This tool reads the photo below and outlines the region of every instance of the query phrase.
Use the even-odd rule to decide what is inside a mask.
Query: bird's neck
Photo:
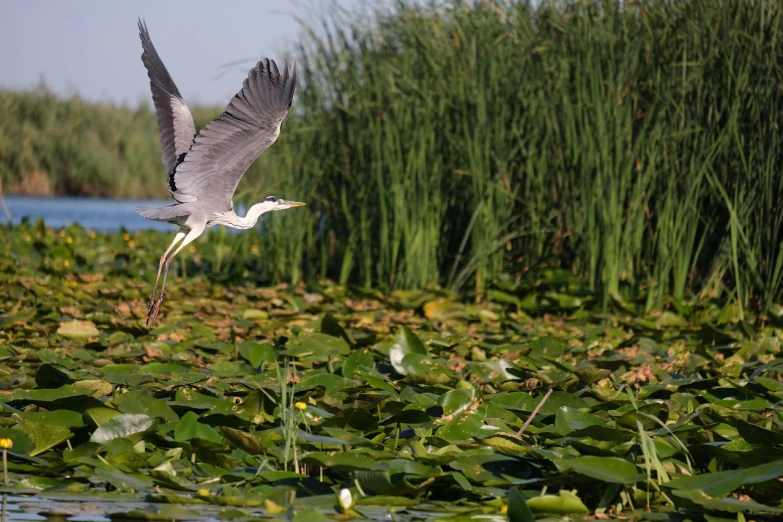
[[[262,202],[263,203],[258,203],[250,207],[247,212],[245,217],[236,216],[236,225],[231,225],[235,228],[244,229],[249,229],[254,227],[261,215],[270,210],[269,206]]]

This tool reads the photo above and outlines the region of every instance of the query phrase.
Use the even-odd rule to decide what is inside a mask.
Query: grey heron
[[[167,276],[172,259],[186,246],[195,240],[209,227],[220,225],[238,229],[251,229],[263,213],[302,206],[301,202],[289,201],[271,196],[251,206],[244,217],[237,216],[233,208],[233,195],[241,178],[253,161],[277,139],[281,125],[292,103],[296,81],[295,63],[290,71],[286,60],[281,71],[273,60],[265,59],[257,63],[249,72],[240,90],[233,98],[220,116],[209,123],[197,133],[189,110],[153,45],[145,22],[139,18],[138,25],[143,51],[141,58],[147,70],[159,127],[163,162],[167,175],[168,191],[175,201],[173,205],[157,208],[138,207],[137,212],[147,219],[171,223],[181,227],[160,260],[157,275],[146,316],[147,324],[156,322],[163,300]],[[162,272],[163,278],[159,296],[155,297]]]

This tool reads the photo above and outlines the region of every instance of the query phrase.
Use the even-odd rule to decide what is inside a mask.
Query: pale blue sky
[[[187,103],[226,104],[239,89],[248,69],[263,56],[281,60],[284,55],[295,58],[290,52],[302,32],[293,14],[312,21],[330,2],[322,0],[144,0],[136,1],[92,0],[3,0],[0,7],[0,88],[20,90],[34,87],[43,78],[55,93],[64,95],[75,92],[90,100],[105,100],[137,106],[139,102],[151,102],[146,72],[140,60],[141,49],[136,24],[137,15],[145,19],[155,46]],[[362,0],[336,0],[337,5],[353,10]],[[223,65],[239,60],[247,60],[220,77]]]

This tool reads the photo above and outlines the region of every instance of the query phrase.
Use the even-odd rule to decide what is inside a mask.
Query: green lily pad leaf
[[[556,414],[559,409],[565,406],[574,409],[581,409],[588,408],[587,402],[583,399],[571,393],[560,391],[554,391],[543,405],[539,411],[541,413]],[[540,392],[535,398],[535,404],[538,405],[544,395]]]
[[[529,344],[530,351],[529,355],[532,357],[537,359],[545,357],[553,358],[554,359],[560,357],[565,351],[566,346],[563,340],[553,336],[545,336],[533,340]]]
[[[0,428],[0,438],[10,439],[14,446],[9,450],[15,453],[29,455],[35,448],[35,443],[31,437],[26,433],[18,429]]]
[[[384,506],[388,507],[392,506],[399,507],[414,507],[420,502],[416,499],[405,497],[390,495],[373,495],[356,499],[356,505],[379,506]],[[298,520],[295,516],[293,520]]]
[[[639,469],[633,463],[618,457],[584,456],[566,460],[567,465],[571,467],[576,472],[589,477],[609,483],[626,484],[631,484],[644,479],[644,475],[640,473]]]
[[[59,479],[48,477],[26,477],[14,484],[14,488],[27,489],[44,490],[52,488],[60,488],[66,485],[65,481]]]
[[[783,513],[783,509],[766,505],[750,500],[743,500],[731,497],[721,498],[715,498],[707,494],[701,490],[693,490],[683,491],[673,490],[673,495],[687,499],[710,510],[734,513]]]
[[[34,456],[44,452],[59,444],[64,442],[73,436],[72,432],[66,428],[42,424],[25,420],[21,420],[13,429],[19,430],[28,435],[35,445],[35,449],[28,452],[29,455]]]
[[[331,396],[337,391],[341,390],[346,387],[347,384],[346,379],[337,375],[329,373],[320,373],[302,379],[296,386],[297,392],[310,390],[320,386],[325,388],[325,393],[327,396]]]
[[[401,458],[395,458],[393,459],[383,461],[386,468],[392,476],[399,474],[405,474],[412,477],[425,477],[442,476],[442,470],[438,467],[427,465],[422,463]]]
[[[411,425],[428,423],[434,420],[425,412],[418,409],[407,409],[379,421],[379,425],[396,424]]]
[[[708,473],[704,473],[692,476],[680,477],[674,478],[664,486],[683,491],[688,491],[699,490],[712,497],[723,497],[734,491],[745,483],[747,476],[744,470],[739,470],[724,471]]]
[[[100,407],[96,408],[88,408],[83,415],[88,421],[93,423],[97,428],[111,419],[120,415],[121,415],[121,412],[107,407]]]
[[[115,401],[120,412],[127,414],[143,414],[155,419],[161,419],[166,422],[175,422],[179,420],[178,416],[170,406],[165,401],[145,395],[139,391],[132,391],[119,395]]]
[[[111,394],[113,390],[113,385],[107,381],[96,379],[89,380],[83,380],[72,383],[74,387],[86,389],[92,397],[99,398],[107,396]]]
[[[514,435],[503,433],[496,436],[490,436],[480,439],[482,443],[494,448],[495,448],[508,454],[527,455],[532,452],[530,447],[518,443],[519,439]]]
[[[354,452],[343,452],[334,454],[330,454],[323,452],[311,452],[302,457],[302,462],[310,462],[323,467],[343,471],[374,470],[378,470],[382,469],[382,465],[371,457],[365,454]]]
[[[175,441],[188,441],[194,439],[200,439],[212,442],[216,444],[222,443],[223,438],[215,429],[208,425],[199,423],[198,418],[200,417],[191,411],[186,413],[176,425],[174,432]]]
[[[61,245],[55,245],[57,244],[51,246],[49,253],[53,258],[62,259],[72,260],[73,258],[71,251],[68,247]]]
[[[69,429],[85,426],[81,414],[74,411],[62,409],[63,410],[31,412],[21,412],[16,415],[25,420],[34,422],[45,425],[56,426]]]
[[[462,454],[448,464],[454,469],[462,472],[469,481],[474,482],[483,483],[499,479],[501,474],[510,472],[515,469],[519,469],[520,463],[518,459],[499,454]]]
[[[322,333],[316,332],[308,332],[304,331],[294,338],[288,341],[286,345],[286,350],[280,352],[280,355],[296,357],[300,359],[313,360],[326,360],[340,356],[347,356],[350,352],[350,347],[343,339]]]
[[[204,505],[208,503],[198,498],[179,495],[153,494],[149,494],[146,498],[152,502],[170,504],[195,504]]]
[[[4,328],[10,328],[11,326],[25,324],[27,323],[36,317],[37,313],[33,307],[29,309],[24,309],[15,313],[8,313],[0,315],[0,327]]]
[[[653,417],[663,418],[668,413],[668,409],[664,404],[656,403],[642,405],[637,410],[632,410],[616,419],[617,424],[632,429],[636,429],[639,422],[647,430],[655,429],[659,426]]]
[[[333,519],[327,516],[317,509],[315,508],[306,508],[306,509],[294,511],[292,522],[333,522]]]
[[[257,309],[246,309],[242,314],[242,320],[269,319],[269,315],[266,311]]]
[[[607,369],[600,369],[593,366],[581,368],[575,370],[574,373],[583,385],[591,385],[596,383],[607,377],[611,374],[611,371]]]
[[[565,310],[578,308],[582,307],[584,303],[583,300],[578,297],[572,296],[571,295],[554,292],[547,292],[546,297],[556,302],[558,307]]]
[[[476,395],[477,391],[473,388],[452,390],[440,396],[438,402],[445,415],[438,421],[444,424],[437,432],[438,436],[448,441],[454,441],[469,440],[480,431],[485,415],[485,409],[477,410],[479,404]]]
[[[428,302],[423,305],[423,310],[426,317],[437,321],[446,321],[453,319],[464,317],[466,314],[464,306],[453,301],[442,298],[438,298]]]
[[[328,419],[322,426],[329,427],[354,430],[360,432],[374,429],[377,425],[377,417],[363,408],[346,408],[341,410],[335,415]],[[313,408],[308,407],[304,414],[310,413]]]
[[[373,444],[370,440],[356,435],[350,432],[344,432],[343,438],[339,438],[334,436],[318,435],[312,434],[302,430],[297,431],[297,439],[315,444],[324,445],[350,446],[355,445],[369,445]]]
[[[190,370],[178,364],[153,361],[137,369],[138,375],[147,375],[155,377],[174,376],[185,378]]]
[[[265,499],[261,496],[256,495],[238,496],[240,495],[222,496],[215,496],[214,495],[199,497],[210,504],[223,506],[242,507],[258,507],[264,504]]]
[[[196,508],[175,504],[166,504],[159,506],[150,506],[143,509],[129,509],[126,513],[122,513],[122,518],[130,520],[145,520],[149,521],[162,522],[194,520],[204,519],[203,513]],[[137,490],[143,488],[133,488]]]
[[[743,469],[746,477],[742,485],[761,483],[769,480],[773,480],[778,478],[783,477],[783,460],[775,460],[775,461],[748,468]]]
[[[492,399],[492,405],[502,407],[511,410],[518,410],[526,412],[532,412],[543,398],[543,393],[539,393],[535,396],[525,392],[513,392],[505,394],[499,394]],[[574,409],[584,409],[590,406],[582,399],[566,392],[554,391],[538,412],[549,414],[556,414],[559,409],[564,406]]]
[[[274,364],[277,360],[277,355],[273,346],[267,343],[259,343],[247,341],[240,344],[238,348],[240,356],[241,356],[255,369],[259,369],[265,364]]]
[[[320,332],[325,334],[344,339],[347,343],[352,344],[352,341],[345,330],[331,314],[327,313],[324,316],[321,322]]]
[[[169,404],[184,407],[188,407],[199,410],[208,409],[210,414],[221,414],[233,416],[236,415],[242,418],[248,418],[243,408],[232,401],[209,396],[198,393],[190,389],[177,390],[174,403]]]
[[[470,372],[484,380],[491,381],[505,381],[518,379],[519,375],[522,371],[518,366],[505,359],[494,359],[492,360],[470,365]]]
[[[102,449],[102,445],[92,442],[85,442],[71,449],[65,449],[63,452],[63,461],[66,463],[71,463],[92,457]]]
[[[556,411],[555,418],[555,430],[561,435],[567,435],[573,431],[583,429],[592,426],[600,426],[605,424],[605,421],[594,415],[580,411],[580,410],[566,406],[562,406]]]
[[[80,388],[69,385],[65,385],[58,388],[54,389],[15,390],[11,396],[11,400],[20,400],[45,403],[82,395],[83,396],[89,395],[89,391],[85,388]]]
[[[212,373],[214,377],[220,378],[244,376],[252,372],[252,367],[245,363],[240,361],[221,361],[216,363],[208,365],[208,370]]]
[[[342,370],[343,377],[347,379],[358,377],[358,372],[371,373],[375,371],[375,362],[372,353],[366,349],[354,351],[343,363]]]
[[[428,356],[417,353],[409,353],[403,357],[399,365],[403,372],[398,372],[404,375],[415,376],[424,379],[430,383],[439,383],[443,382],[438,378],[445,378],[447,383],[453,377],[453,373],[447,368],[439,364]]]
[[[228,441],[233,445],[243,450],[252,455],[257,455],[269,449],[259,438],[248,432],[228,427],[223,427],[222,431]]]
[[[508,500],[508,514],[509,522],[534,522],[535,518],[525,499],[516,488],[510,488],[507,496]]]
[[[513,392],[509,393],[496,395],[491,399],[491,403],[493,406],[500,407],[511,410],[518,410],[531,412],[538,405],[538,400],[529,393],[521,392]]]
[[[399,495],[403,496],[410,495],[415,495],[419,493],[419,489],[406,480],[404,473],[395,474],[393,479],[388,470],[361,470],[356,472],[356,479],[363,490],[371,493],[375,495]]]
[[[545,495],[534,497],[527,499],[527,505],[533,513],[543,513],[559,515],[577,515],[590,513],[590,511],[584,504],[578,496],[571,492],[566,490],[560,490],[558,495]]]
[[[454,416],[437,431],[437,436],[447,441],[454,442],[468,440],[475,436],[481,429],[485,415],[483,411],[472,410],[463,412]]]
[[[398,397],[399,393],[397,388],[395,388],[393,384],[379,377],[376,377],[363,372],[357,371],[356,377],[361,380],[363,380],[370,386],[377,390],[382,391],[394,397]]]
[[[670,311],[664,311],[657,320],[656,323],[658,328],[675,327],[684,327],[688,325],[687,321],[678,315]]]
[[[736,428],[743,439],[752,444],[767,445],[771,447],[775,447],[781,443],[781,438],[780,434],[773,431],[740,419],[727,419],[727,422]]]
[[[97,428],[90,438],[90,442],[104,443],[117,438],[128,438],[134,435],[140,434],[150,429],[154,424],[154,419],[147,415],[143,414],[122,414],[108,420]]]
[[[154,487],[154,480],[148,476],[137,474],[131,474],[125,473],[115,468],[104,465],[100,467],[96,467],[95,472],[96,475],[119,489],[130,489],[139,490],[150,489]]]
[[[89,321],[74,320],[74,321],[65,322],[61,324],[56,333],[62,336],[73,339],[80,339],[98,336],[99,332],[96,326],[93,322]]]
[[[395,371],[402,375],[408,375],[407,370],[402,362],[405,356],[409,354],[417,354],[426,357],[427,353],[426,349],[417,336],[407,327],[402,326],[394,338],[391,346],[389,350],[389,355],[391,364]]]
[[[466,410],[477,405],[476,391],[473,387],[469,389],[459,389],[450,391],[441,395],[438,401],[438,405],[442,407],[444,416],[452,416],[461,413]]]

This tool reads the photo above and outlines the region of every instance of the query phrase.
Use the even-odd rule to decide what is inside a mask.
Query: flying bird
[[[154,47],[145,22],[139,18],[138,25],[143,52],[141,58],[147,70],[159,127],[163,162],[167,175],[168,191],[175,201],[173,205],[157,208],[137,207],[138,213],[147,219],[171,223],[181,227],[171,244],[160,258],[158,272],[146,315],[147,324],[155,324],[163,302],[166,279],[172,259],[186,246],[195,240],[209,227],[220,225],[238,229],[251,229],[261,215],[267,212],[303,206],[301,202],[289,201],[271,196],[251,206],[244,217],[237,216],[233,207],[233,196],[240,180],[251,163],[278,138],[282,123],[292,103],[296,82],[295,63],[290,70],[285,60],[281,71],[273,60],[265,59],[257,63],[249,72],[241,88],[220,116],[209,123],[197,133],[190,111]],[[158,296],[157,290],[162,272],[164,277]]]

